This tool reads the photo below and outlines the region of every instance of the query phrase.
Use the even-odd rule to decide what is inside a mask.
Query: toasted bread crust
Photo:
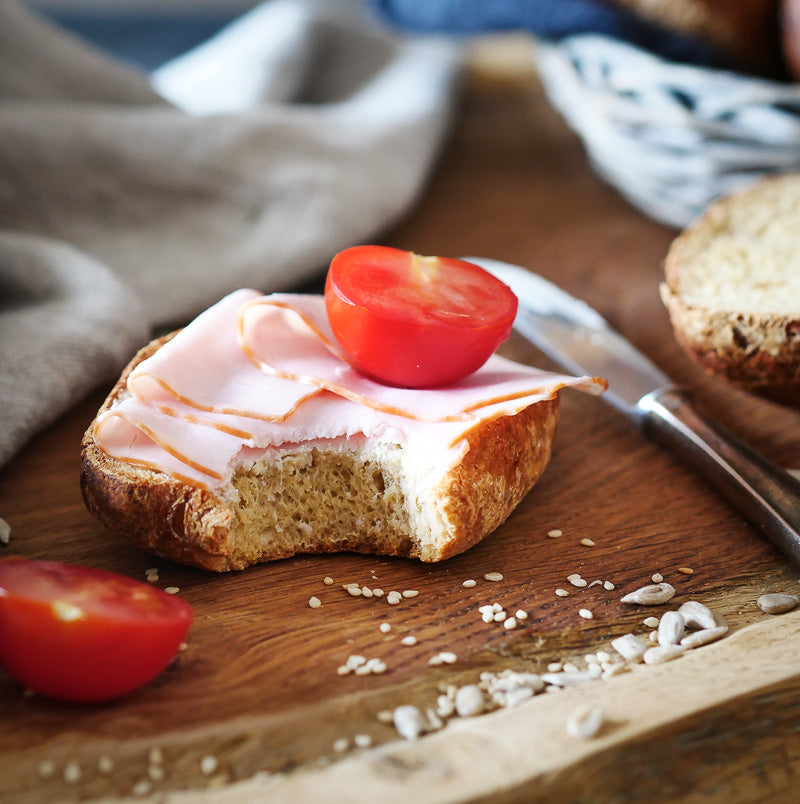
[[[800,205],[800,174],[786,174],[762,179],[752,186],[715,202],[697,221],[685,229],[671,244],[664,263],[665,281],[660,287],[661,298],[668,311],[677,341],[694,361],[708,373],[718,376],[745,390],[788,405],[800,406],[800,306],[796,312],[783,310],[768,311],[749,309],[748,288],[743,287],[737,305],[707,297],[701,304],[692,294],[690,271],[720,237],[737,238],[742,221],[748,218],[773,216],[777,220],[784,212],[770,208],[776,193]],[[768,275],[768,266],[756,256],[750,258],[750,283]],[[748,231],[736,248],[743,250],[761,238]],[[726,279],[725,265],[721,263],[715,266],[719,278]],[[785,297],[790,299],[792,292],[787,287]]]
[[[420,558],[424,561],[439,561],[464,551],[502,524],[545,470],[550,456],[559,411],[557,398],[532,405],[514,416],[504,416],[478,426],[468,437],[469,449],[461,462],[443,477],[436,490],[448,525],[446,537],[423,547],[413,537],[384,539],[374,531],[358,530],[337,534],[335,539],[323,536],[294,545],[284,539],[254,547],[235,537],[236,505],[219,494],[184,483],[164,473],[122,462],[104,453],[93,441],[93,421],[83,437],[81,486],[86,506],[100,521],[135,544],[163,558],[214,571],[241,569],[255,563],[287,557],[299,552],[349,551]],[[124,394],[129,372],[171,337],[167,335],[143,348],[129,364],[100,409],[98,416]]]

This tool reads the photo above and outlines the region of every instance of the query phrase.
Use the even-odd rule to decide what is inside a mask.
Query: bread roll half
[[[558,401],[555,396],[512,414],[483,423],[468,435],[469,448],[461,460],[434,484],[419,482],[414,464],[405,460],[403,444],[335,439],[323,446],[285,448],[275,459],[236,472],[227,487],[211,490],[184,483],[169,474],[118,460],[101,450],[94,441],[92,424],[84,435],[81,485],[87,508],[105,524],[134,543],[164,558],[214,571],[239,570],[256,563],[304,553],[347,551],[417,558],[426,562],[440,561],[467,549],[502,524],[544,471],[549,460],[557,421]],[[167,339],[160,339],[141,350],[122,375],[98,413],[107,409],[126,393],[127,376],[137,364],[155,352]]]
[[[748,391],[800,408],[800,174],[786,174],[758,180],[754,185],[713,203],[704,214],[674,240],[665,259],[665,281],[661,287],[661,297],[668,311],[678,341],[702,368]]]

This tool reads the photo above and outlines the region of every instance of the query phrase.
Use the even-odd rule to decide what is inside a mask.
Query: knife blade
[[[597,311],[557,286],[522,267],[486,258],[464,257],[468,261],[481,266],[509,286],[520,301],[514,328],[568,372],[602,377],[608,381],[608,390],[602,397],[634,422],[646,437],[671,449],[689,463],[732,503],[780,550],[800,568],[800,480],[770,461],[718,424],[698,411],[688,390],[679,387],[650,360],[610,326]]]

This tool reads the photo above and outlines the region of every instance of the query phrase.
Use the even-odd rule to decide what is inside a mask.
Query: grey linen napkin
[[[454,45],[441,40],[398,38],[379,28],[357,0],[267,0],[207,42],[147,76],[118,63],[8,0],[0,1],[0,465],[34,434],[98,384],[110,381],[155,329],[183,324],[232,289],[249,286],[266,292],[289,289],[319,274],[337,250],[375,237],[408,210],[420,193],[447,132],[457,83],[459,55]]]

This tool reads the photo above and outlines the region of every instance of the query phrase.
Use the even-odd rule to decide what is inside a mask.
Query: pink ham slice
[[[484,421],[517,412],[541,400],[552,398],[560,388],[570,385],[589,392],[601,392],[606,385],[600,380],[549,373],[494,356],[476,373],[454,385],[439,389],[413,390],[381,385],[360,375],[343,358],[329,328],[322,297],[284,294],[264,295],[244,289],[223,298],[132,371],[128,381],[129,395],[99,417],[94,430],[95,442],[110,455],[129,462],[160,470],[200,487],[213,488],[226,484],[237,467],[282,448],[356,438],[382,439],[388,443],[420,444],[440,462],[452,465],[464,454],[467,433]]]

